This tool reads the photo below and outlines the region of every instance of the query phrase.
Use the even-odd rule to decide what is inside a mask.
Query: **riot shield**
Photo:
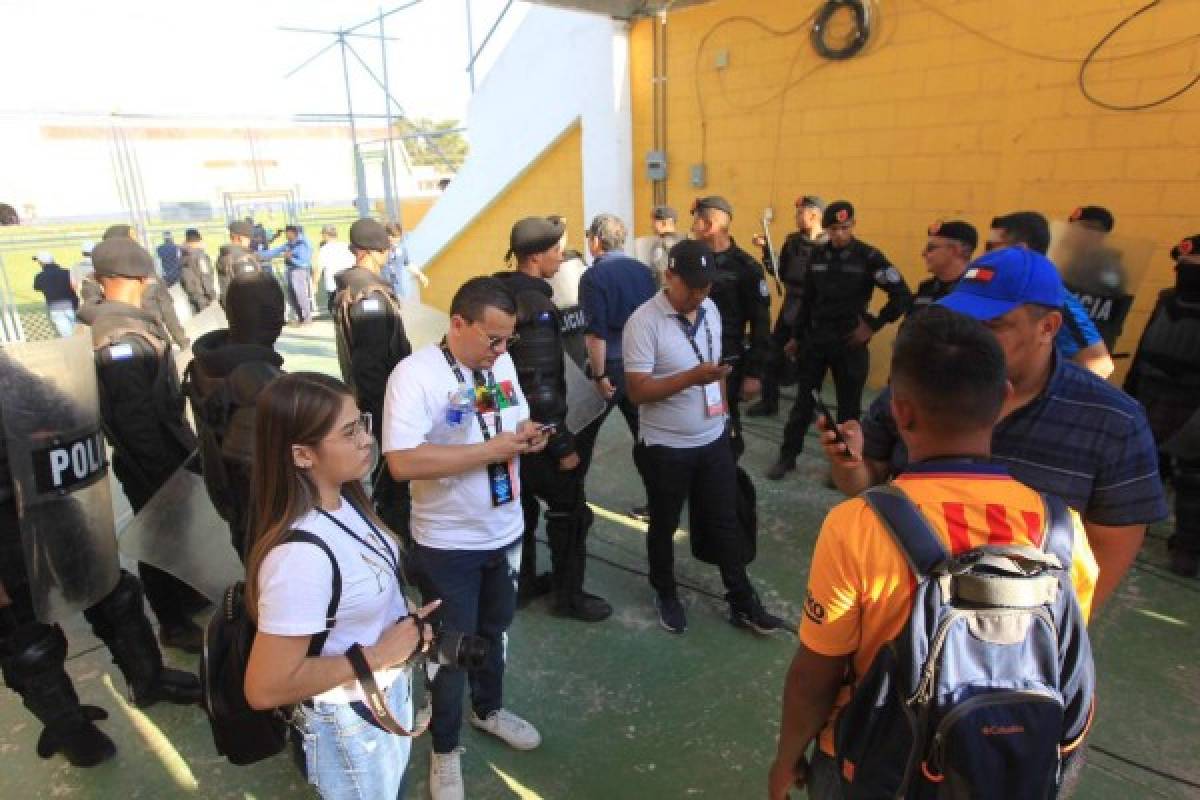
[[[190,320],[194,313],[190,302],[187,297],[186,292],[179,282],[168,288],[168,294],[173,304],[178,319],[186,328]]]
[[[410,301],[404,301],[401,306],[401,315],[404,323],[406,335],[414,350],[429,344],[439,342],[446,333],[449,327],[449,317],[446,313],[427,305]]]
[[[102,599],[117,585],[119,571],[107,458],[101,426],[94,359],[90,337],[81,326],[71,337],[47,341],[14,343],[0,347],[0,417],[13,482],[29,585],[37,618],[46,623],[61,622]]]
[[[125,556],[156,566],[196,589],[215,603],[219,603],[226,588],[232,583],[244,577],[244,571],[231,543],[230,530],[211,502],[202,477],[184,467],[179,468],[120,534],[120,550]]]
[[[567,411],[566,423],[569,431],[576,434],[598,417],[606,408],[606,400],[602,397],[593,381],[586,377],[582,369],[568,354],[564,353],[565,378],[567,391]]]
[[[577,257],[564,261],[555,275],[548,280],[552,288],[552,301],[560,309],[578,305],[578,289],[580,280],[587,267],[582,258]]]
[[[1162,447],[1163,451],[1179,459],[1191,461],[1200,460],[1200,410],[1197,410],[1187,421]]]
[[[189,318],[184,323],[185,331],[190,339],[194,340],[207,333],[227,326],[227,320],[223,309],[218,303],[212,303],[199,313],[191,314],[189,309]]]

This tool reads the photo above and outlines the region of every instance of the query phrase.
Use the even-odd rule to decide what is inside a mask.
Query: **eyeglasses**
[[[371,435],[373,431],[373,415],[369,412],[362,412],[356,420],[343,426],[340,432],[340,436],[345,440],[349,442],[357,441],[361,434]]]
[[[520,334],[513,334],[509,336],[499,336],[489,334],[480,327],[480,331],[487,340],[489,348],[494,352],[500,352],[520,342]]]
[[[923,249],[923,253],[927,254],[935,251],[935,250],[950,246],[946,243],[940,243],[928,242]]]

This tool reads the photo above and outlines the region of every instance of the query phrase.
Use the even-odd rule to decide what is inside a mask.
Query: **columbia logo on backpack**
[[[870,489],[863,495],[906,557],[916,581],[911,617],[902,633],[880,651],[835,723],[835,750],[846,799],[872,798],[1004,800],[1057,797],[1066,758],[1084,741],[1093,715],[1095,686],[1093,662],[1084,619],[1069,576],[1074,531],[1068,509],[1060,499],[1043,495],[1046,522],[1041,548],[1013,545],[987,545],[951,557],[918,508],[895,485]]]

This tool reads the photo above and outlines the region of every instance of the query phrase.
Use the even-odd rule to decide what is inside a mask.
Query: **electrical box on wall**
[[[666,155],[664,151],[656,150],[652,150],[647,153],[646,158],[646,174],[648,179],[652,181],[664,181],[667,177],[667,168]]]
[[[706,165],[702,163],[692,165],[690,170],[692,187],[697,188],[703,188],[706,184]]]

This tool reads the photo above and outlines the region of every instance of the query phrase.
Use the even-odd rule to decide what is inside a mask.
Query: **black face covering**
[[[1185,300],[1195,302],[1200,301],[1200,264],[1190,264],[1176,263],[1176,289],[1180,297]]]
[[[281,289],[273,279],[264,275],[239,277],[231,283],[226,295],[225,308],[232,339],[238,342],[258,344],[269,347],[274,345],[284,325],[285,313],[285,303]]]

